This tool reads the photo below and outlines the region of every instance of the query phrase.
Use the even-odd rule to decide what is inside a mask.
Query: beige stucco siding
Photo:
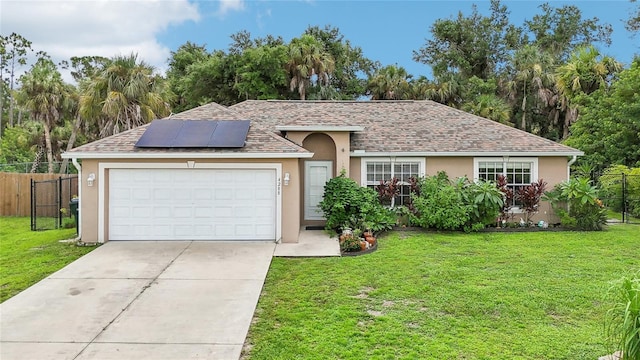
[[[459,177],[466,176],[471,180],[473,177],[473,157],[426,157],[426,176],[433,176],[442,171],[446,172],[450,179],[454,179]]]
[[[350,132],[329,131],[321,133],[328,136],[333,142],[333,144],[327,141],[317,141],[313,141],[313,146],[320,146],[319,151],[324,152],[323,148],[331,146],[335,146],[333,152],[335,155],[334,173],[338,175],[343,168],[346,172],[347,176],[349,176],[350,152]],[[302,146],[308,136],[318,132],[300,131],[295,132],[291,131],[287,133],[286,138],[297,144]],[[329,148],[324,150],[329,151]],[[305,142],[305,149],[307,144]],[[316,158],[314,155],[314,161]]]
[[[99,173],[99,163],[140,163],[142,160],[128,159],[114,159],[94,160],[84,159],[82,163],[81,199],[80,206],[82,221],[81,225],[82,241],[89,243],[99,242],[99,211],[98,207],[99,195],[99,182],[103,181],[104,199],[102,212],[104,216],[104,239],[108,239],[108,230],[109,226],[108,211],[109,188],[108,183],[108,168],[103,175]],[[285,173],[290,173],[290,180],[289,185],[282,184],[281,223],[281,238],[283,242],[297,242],[299,231],[299,204],[301,200],[299,189],[301,176],[299,172],[298,159],[197,159],[195,164],[210,163],[222,164],[257,163],[282,164],[282,174],[277,174],[278,178]],[[165,164],[184,163],[187,168],[187,160],[173,159],[144,159],[144,163]],[[96,180],[92,187],[88,187],[86,179],[89,173],[96,173]]]

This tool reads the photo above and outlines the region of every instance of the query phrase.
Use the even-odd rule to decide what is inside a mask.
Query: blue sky
[[[412,61],[412,52],[420,48],[430,35],[429,27],[438,18],[455,17],[459,10],[468,15],[474,2],[482,13],[488,13],[489,1],[327,1],[209,0],[205,1],[173,0],[0,0],[0,30],[4,36],[16,31],[33,42],[33,49],[46,51],[57,61],[74,56],[92,55],[111,56],[136,52],[141,58],[161,70],[166,70],[169,53],[188,41],[201,45],[206,44],[208,49],[227,49],[231,40],[229,36],[241,30],[248,30],[253,36],[262,37],[267,35],[282,36],[286,42],[300,35],[310,25],[338,27],[342,33],[353,45],[361,47],[366,56],[385,65],[398,64],[415,76],[431,74],[429,67]],[[595,1],[549,1],[552,6],[559,7],[565,4],[575,4],[583,11],[583,17],[598,17],[614,27],[611,47],[598,46],[602,52],[628,64],[635,53],[640,53],[640,34],[634,39],[624,28],[622,21],[636,5],[627,0]],[[502,1],[511,11],[511,23],[519,25],[539,12],[540,1]]]
[[[229,35],[243,29],[250,31],[253,36],[280,35],[287,41],[298,36],[311,24],[323,27],[327,24],[337,27],[354,45],[362,47],[365,55],[373,60],[379,60],[383,65],[396,64],[403,66],[413,75],[429,75],[429,66],[412,61],[412,51],[419,49],[430,35],[429,27],[436,19],[455,17],[460,10],[465,14],[471,13],[473,1],[261,1],[244,2],[242,9],[228,12],[221,16],[214,2],[198,2],[205,20],[168,28],[159,38],[174,49],[187,40],[200,44],[206,44],[208,49],[226,49],[230,41]],[[559,7],[565,4],[577,4],[585,17],[598,17],[604,22],[610,23],[614,28],[612,45],[607,49],[603,44],[598,44],[602,52],[613,56],[627,64],[638,50],[640,37],[633,40],[620,19],[626,19],[633,5],[627,1],[552,1],[552,6]],[[504,1],[511,12],[511,23],[521,25],[539,11],[538,6],[543,2],[531,1]],[[480,12],[489,14],[489,1],[475,1]],[[211,20],[206,20],[209,15]]]

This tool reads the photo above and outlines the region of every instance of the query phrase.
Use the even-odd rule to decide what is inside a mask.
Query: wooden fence
[[[57,179],[62,176],[64,178],[69,175],[53,174],[46,174],[30,173],[26,174],[20,173],[6,173],[0,172],[0,216],[30,216],[31,212],[31,180],[40,181]],[[77,193],[77,181],[76,183],[75,195]]]

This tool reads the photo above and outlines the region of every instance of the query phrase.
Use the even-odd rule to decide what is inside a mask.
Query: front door
[[[325,220],[319,205],[323,198],[324,192],[324,187],[327,181],[332,178],[333,161],[305,161],[305,178],[304,201],[304,220]]]

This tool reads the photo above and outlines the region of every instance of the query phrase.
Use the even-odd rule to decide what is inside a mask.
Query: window
[[[401,183],[400,193],[396,198],[392,200],[391,206],[407,204],[410,198],[410,194],[409,177],[419,177],[424,176],[425,159],[407,158],[362,158],[362,172],[361,177],[363,186],[374,188],[380,184],[380,181],[388,181],[395,177],[398,178],[400,185]]]
[[[538,162],[536,158],[514,158],[510,159],[506,158],[478,158],[474,159],[474,178],[477,179],[496,181],[499,175],[506,176],[508,183],[508,187],[514,191],[514,194],[523,187],[529,185],[533,182],[537,181],[537,176]],[[514,199],[512,206],[516,207],[520,204]]]

